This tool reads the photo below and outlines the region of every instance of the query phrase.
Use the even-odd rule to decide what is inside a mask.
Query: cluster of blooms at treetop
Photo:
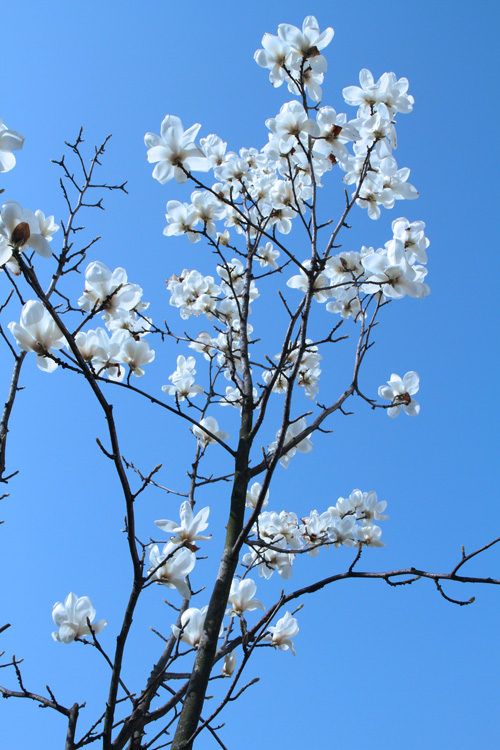
[[[186,259],[167,280],[163,312],[174,306],[181,317],[182,334],[144,314],[149,309],[140,286],[129,281],[125,268],[110,269],[103,261],[87,259],[88,248],[72,253],[67,226],[62,250],[54,250],[55,218],[7,200],[0,209],[0,268],[22,304],[19,321],[8,326],[21,352],[4,336],[18,367],[35,352],[38,367],[47,373],[63,370],[85,375],[105,412],[112,449],[102,451],[115,464],[127,506],[126,531],[134,569],[134,585],[122,632],[126,637],[140,592],[154,583],[164,588],[177,609],[179,595],[185,602],[168,635],[190,647],[186,653],[176,650],[172,659],[207,648],[212,638],[212,659],[221,658],[223,676],[231,677],[236,668],[235,648],[243,647],[243,667],[248,657],[247,613],[265,612],[251,630],[252,644],[292,651],[299,624],[291,611],[275,619],[287,596],[266,610],[249,575],[289,579],[300,556],[323,557],[322,549],[353,547],[354,566],[365,548],[382,548],[380,522],[387,518],[375,491],[355,490],[335,503],[329,496],[323,509],[267,510],[273,474],[313,451],[313,434],[354,396],[363,407],[416,416],[421,408],[413,398],[419,388],[418,373],[392,374],[386,385],[361,387],[359,375],[380,309],[405,297],[424,299],[430,292],[425,280],[428,241],[423,221],[396,217],[383,247],[349,245],[347,217],[358,206],[376,221],[398,201],[418,198],[409,170],[396,164],[396,117],[414,109],[407,80],[385,72],[377,81],[366,68],[359,75],[360,85],[343,88],[344,101],[357,110],[350,116],[322,103],[322,86],[328,66],[323,52],[334,36],[331,27],[321,32],[314,16],[307,16],[301,28],[281,23],[277,35],[265,34],[255,58],[276,88],[285,83],[293,99],[267,120],[268,140],[262,147],[229,151],[222,138],[212,133],[198,139],[200,124],[185,129],[179,116],[166,115],[159,135],[146,133],[147,159],[159,184],[192,182],[191,201],[167,200],[165,234],[171,244],[184,235],[194,246],[203,239],[215,261],[210,275],[192,268]],[[164,537],[141,542],[135,535],[134,499],[150,485],[161,464],[147,477],[121,457],[111,406],[102,393],[121,387],[158,406],[172,419],[183,420],[192,434],[193,459],[189,492],[183,492],[178,519],[154,521]],[[193,512],[204,485],[217,482],[221,492],[231,482],[231,513],[217,586],[223,591],[200,608],[194,607],[197,550],[212,547],[208,528],[209,506]],[[93,622],[96,613],[89,598],[71,595],[54,605],[55,640],[66,643],[97,636],[107,621]],[[156,356],[150,341],[171,346],[171,368],[152,394],[132,384],[130,376],[143,377]],[[336,390],[341,373],[322,379],[328,347],[346,345],[353,339],[353,360],[341,391]],[[342,181],[342,208],[338,217],[320,221],[320,190],[336,173]],[[22,147],[23,138],[0,123],[0,172],[14,167],[12,152]],[[261,298],[280,300],[273,325],[256,332],[250,320]],[[218,450],[233,464],[223,477],[199,475],[199,465]],[[57,288],[67,272],[85,271],[80,297],[73,302]],[[44,292],[36,274],[36,264],[56,263],[49,291]],[[286,242],[293,228],[300,233],[303,256],[298,258]],[[142,487],[134,494],[126,477],[131,468],[140,476]],[[115,698],[119,683],[120,655],[114,676]],[[241,626],[241,638],[231,640],[235,622]],[[50,302],[53,291],[59,291],[58,304]],[[89,170],[83,191],[92,186]],[[29,297],[20,291],[21,282],[27,285]],[[218,637],[224,642],[214,657]]]

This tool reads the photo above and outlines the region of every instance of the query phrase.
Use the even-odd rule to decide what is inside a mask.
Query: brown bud
[[[14,229],[11,236],[11,244],[17,247],[21,247],[27,242],[30,237],[30,230],[28,222],[20,222]]]

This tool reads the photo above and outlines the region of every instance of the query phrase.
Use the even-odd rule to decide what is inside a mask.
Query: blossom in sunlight
[[[52,235],[60,229],[59,225],[55,224],[53,215],[46,217],[44,213],[40,210],[36,210],[35,214],[39,222],[40,234],[44,237],[50,242],[52,239]]]
[[[278,250],[274,250],[272,242],[267,242],[263,248],[262,246],[258,248],[257,255],[261,267],[265,267],[268,265],[273,269],[277,269],[278,265],[276,261],[280,254]]]
[[[420,410],[420,405],[412,397],[419,389],[419,377],[416,372],[412,371],[406,373],[402,380],[397,374],[392,374],[388,384],[379,386],[378,393],[380,397],[391,401],[391,406],[386,410],[389,417],[393,418],[398,416],[403,408],[406,414],[410,416],[415,416],[419,414]]]
[[[218,442],[202,428],[204,427],[213,435],[223,441],[227,440],[230,436],[225,432],[219,429],[217,420],[213,417],[208,417],[201,419],[199,425],[193,426],[193,433],[202,447],[206,447],[209,444]]]
[[[381,547],[385,546],[385,542],[379,541],[382,534],[382,529],[374,524],[369,524],[367,525],[356,529],[356,534],[358,538],[364,545],[374,547]]]
[[[200,147],[193,143],[201,126],[197,123],[184,131],[182,121],[176,116],[167,114],[161,125],[161,136],[151,133],[145,134],[145,143],[148,148],[147,158],[150,163],[158,162],[153,171],[153,177],[163,185],[175,177],[177,183],[187,182],[186,172],[195,171],[208,171],[212,165],[211,161],[206,157]]]
[[[261,490],[261,484],[258,482],[254,482],[249,490],[247,490],[246,497],[246,507],[251,509],[255,509]],[[267,491],[261,506],[261,510],[267,506],[269,497],[269,491]]]
[[[285,580],[289,580],[292,577],[293,571],[292,565],[295,557],[294,554],[287,552],[287,542],[284,539],[273,542],[273,547],[282,548],[284,552],[280,552],[276,549],[260,548],[259,551],[254,550],[245,554],[242,559],[243,564],[250,568],[256,568],[259,576],[267,580],[273,575],[274,570],[277,570],[279,576]]]
[[[16,160],[12,152],[18,150],[22,149],[25,138],[16,131],[10,130],[3,124],[2,118],[0,118],[0,172],[6,172],[11,170],[16,164]]]
[[[294,657],[296,654],[292,640],[299,632],[298,621],[288,612],[286,612],[283,618],[279,619],[276,626],[271,626],[268,628],[269,634],[265,636],[263,640],[270,642],[275,647],[281,650],[286,650],[290,649]]]
[[[64,604],[60,602],[56,602],[53,607],[52,616],[54,622],[59,629],[59,631],[52,632],[52,636],[55,641],[61,642],[67,644],[72,642],[77,638],[93,633],[97,634],[101,632],[108,623],[104,618],[93,624],[96,613],[91,601],[88,596],[78,597],[73,593],[70,593],[66,598]]]
[[[199,644],[203,630],[206,614],[209,606],[205,606],[201,609],[195,608],[188,608],[181,616],[181,628],[174,624],[170,626],[175,637],[193,647],[197,648]]]
[[[280,459],[281,465],[286,469],[288,467],[291,457],[293,457],[297,451],[304,453],[310,453],[314,445],[307,435],[295,446],[291,448],[282,455]],[[299,434],[307,427],[306,419],[303,417],[290,425],[287,429],[284,444],[284,448]],[[275,440],[268,446],[269,452],[275,452],[279,440]],[[279,435],[278,431],[277,439]]]
[[[77,302],[84,311],[91,312],[100,308],[105,310],[107,317],[112,316],[115,310],[130,311],[137,307],[141,301],[143,291],[137,284],[128,283],[126,269],[118,268],[112,272],[103,262],[96,261],[89,264],[85,271],[85,286],[84,293]]]
[[[211,535],[205,536],[200,533],[208,527],[207,519],[210,512],[210,508],[206,507],[202,509],[194,517],[191,505],[189,501],[184,501],[180,507],[180,522],[167,520],[158,520],[154,522],[161,530],[171,534],[169,542],[180,545],[185,544],[188,546],[198,541],[203,541],[211,539]]]
[[[161,554],[157,545],[152,543],[149,548],[149,558],[151,566],[149,573],[151,579],[171,589],[175,588],[184,599],[191,599],[191,592],[185,577],[193,570],[196,561],[195,554],[186,548],[180,548],[177,544],[169,543],[163,546],[163,549]]]
[[[265,610],[264,605],[257,599],[253,598],[256,592],[257,587],[254,581],[248,578],[243,580],[233,579],[228,600],[228,608],[225,615],[234,616],[241,616],[244,612],[258,609]]]
[[[367,69],[361,69],[359,76],[361,87],[350,86],[343,89],[343,95],[346,102],[353,106],[358,106],[358,116],[368,116],[382,104],[387,107],[392,116],[396,111],[406,114],[413,110],[414,98],[407,93],[409,82],[405,77],[397,80],[394,73],[384,73],[379,80],[375,83],[372,73]]]
[[[154,350],[151,350],[147,341],[143,340],[137,341],[134,337],[129,335],[127,331],[123,331],[124,336],[126,337],[122,345],[120,355],[121,361],[125,364],[129,366],[132,374],[137,377],[142,377],[145,372],[142,365],[148,364],[152,362],[155,356]]]
[[[61,349],[65,344],[65,339],[62,333],[42,303],[37,300],[30,300],[23,307],[19,324],[15,322],[9,323],[8,327],[22,350],[37,352],[37,364],[40,369],[46,372],[52,372],[57,368],[58,364],[47,356],[50,349]]]
[[[46,258],[51,257],[52,251],[47,238],[48,227],[52,228],[50,221],[51,217],[43,222],[43,230],[36,213],[28,209],[23,209],[16,201],[7,201],[2,206],[0,212],[0,266],[10,259],[13,249],[25,249],[29,247],[42,257]],[[54,226],[53,232],[59,227]],[[49,224],[45,224],[47,220]]]
[[[162,386],[162,390],[169,395],[173,395],[180,401],[191,398],[198,394],[203,393],[203,386],[195,384],[195,377],[196,371],[195,366],[196,362],[194,357],[188,357],[187,359],[182,355],[177,356],[177,369],[169,377],[173,385],[168,385]]]

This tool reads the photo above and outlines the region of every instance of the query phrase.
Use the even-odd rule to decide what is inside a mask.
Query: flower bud
[[[225,656],[222,669],[222,675],[225,677],[231,677],[235,669],[237,660],[236,661],[236,656],[235,652],[231,652]]]

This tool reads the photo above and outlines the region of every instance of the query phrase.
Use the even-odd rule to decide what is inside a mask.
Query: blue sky
[[[91,258],[128,269],[129,279],[143,286],[153,317],[181,327],[164,288],[164,279],[187,268],[211,269],[211,259],[201,245],[162,236],[166,200],[184,199],[188,192],[172,183],[162,187],[152,179],[143,141],[145,131],[158,132],[165,113],[179,115],[186,127],[201,122],[200,135],[218,133],[232,150],[266,143],[265,122],[291,97],[284,87],[275,91],[252,57],[266,31],[274,34],[280,21],[300,25],[305,15],[316,14],[321,27],[335,27],[322,102],[346,112],[340,92],[367,66],[377,78],[386,70],[408,78],[416,102],[413,114],[398,117],[398,164],[409,167],[420,200],[398,205],[374,223],[358,208],[344,249],[381,245],[389,238],[392,219],[402,216],[427,223],[430,296],[423,301],[404,299],[386,310],[361,382],[371,394],[394,373],[417,370],[421,378],[420,417],[391,419],[356,402],[354,416],[331,419],[332,434],[317,436],[311,456],[296,456],[287,472],[279,472],[269,507],[307,514],[311,508],[324,509],[355,488],[374,490],[388,503],[384,550],[368,550],[360,567],[377,571],[414,565],[446,573],[459,560],[461,544],[470,552],[498,536],[498,335],[496,219],[498,194],[497,82],[498,12],[490,2],[437,2],[335,3],[253,2],[251,10],[231,2],[203,3],[38,3],[21,1],[2,10],[4,68],[1,115],[8,126],[27,136],[15,170],[3,176],[4,198],[65,218],[57,167],[51,163],[83,125],[88,148],[113,132],[102,173],[107,182],[128,182],[129,194],[105,196],[106,211],[86,214],[86,237],[102,236]],[[448,588],[449,595],[477,600],[462,609],[444,601],[429,582],[395,589],[375,581],[342,582],[308,599],[298,617],[297,655],[261,650],[247,673],[262,680],[226,712],[222,738],[230,749],[354,746],[385,750],[490,747],[497,741],[498,673],[498,592],[489,587]],[[40,693],[48,682],[62,703],[88,700],[89,717],[102,699],[106,670],[89,648],[52,643],[51,607],[71,591],[92,596],[98,616],[110,620],[101,642],[111,652],[130,576],[122,529],[124,513],[115,477],[94,441],[106,435],[102,416],[82,384],[60,371],[47,377],[28,357],[10,434],[8,462],[21,473],[9,484],[10,497],[1,503],[2,620],[13,624],[2,636],[2,650],[23,658],[26,686]],[[125,456],[146,469],[163,462],[162,482],[182,489],[194,440],[186,428],[122,394],[114,396]],[[63,746],[64,721],[24,701],[0,701],[3,744],[7,750]],[[170,616],[159,587],[149,589],[135,621],[127,676],[139,686],[161,646],[148,627],[169,631]],[[298,560],[291,583],[296,587],[349,566],[350,551],[322,551],[317,559]],[[216,523],[224,524],[228,493],[219,487],[207,492],[214,532],[205,573],[199,562],[199,582],[207,584],[221,547]],[[154,537],[153,519],[177,517],[177,504],[151,492],[138,509],[140,534]],[[141,384],[158,396],[182,349],[156,343],[157,358]],[[498,576],[499,553],[491,550],[468,565],[469,574]],[[341,383],[347,357],[341,349],[323,366],[323,383]],[[269,585],[257,578],[259,597],[271,604],[285,584],[274,576]],[[256,320],[263,326],[277,313],[274,299],[256,303]],[[340,179],[332,176],[323,192],[335,208],[343,198]],[[235,418],[220,409],[220,426],[235,436]],[[10,359],[4,352],[0,384],[5,394],[10,374]],[[227,468],[227,459],[213,448],[214,470]],[[208,735],[198,741],[201,750],[217,747]],[[72,295],[79,294],[83,281],[69,284]],[[289,236],[300,254],[300,232]]]

